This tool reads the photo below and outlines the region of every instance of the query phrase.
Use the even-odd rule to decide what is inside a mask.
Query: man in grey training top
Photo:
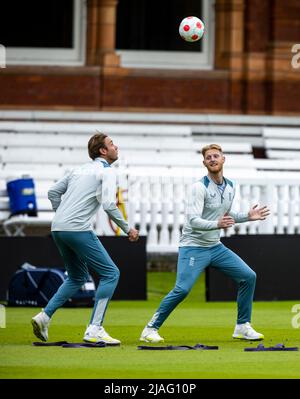
[[[44,310],[32,318],[33,331],[38,338],[44,341],[48,340],[48,328],[50,320],[55,311],[77,292],[88,279],[88,268],[93,269],[98,275],[100,280],[96,293],[94,306],[90,321],[83,338],[87,342],[102,342],[112,345],[119,345],[120,341],[110,336],[104,329],[102,325],[107,307],[117,285],[119,277],[119,270],[112,260],[92,229],[91,221],[101,205],[110,218],[128,235],[130,241],[137,241],[139,232],[127,224],[116,204],[116,176],[111,164],[118,159],[118,148],[108,136],[99,133],[91,137],[88,143],[88,152],[92,161],[74,169],[51,187],[47,194],[55,213],[51,229],[53,238],[64,261],[65,267],[68,273],[68,277],[48,303]]]
[[[173,310],[188,294],[203,270],[209,266],[215,267],[236,281],[238,285],[238,310],[237,321],[232,338],[251,340],[260,340],[264,338],[263,334],[256,332],[250,324],[251,320],[252,304],[256,278],[255,272],[238,256],[220,242],[220,231],[230,227],[237,223],[259,220],[264,220],[270,213],[266,206],[259,208],[256,204],[246,213],[235,213],[231,209],[235,193],[235,186],[233,182],[223,176],[223,166],[225,159],[221,147],[215,143],[202,148],[203,162],[209,174],[192,185],[187,201],[184,227],[180,240],[176,284],[174,288],[162,301],[159,307],[142,332],[140,339],[141,341],[157,343],[165,340],[159,335],[158,330]]]

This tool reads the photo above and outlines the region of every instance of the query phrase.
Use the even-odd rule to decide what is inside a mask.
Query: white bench
[[[77,166],[76,164],[61,165],[57,165],[52,163],[12,163],[2,164],[0,171],[4,176],[8,175],[17,176],[24,174],[27,174],[38,179],[43,179],[45,175],[46,181],[48,173],[53,173],[53,176],[62,176],[68,170],[73,168]]]
[[[258,125],[265,126],[300,126],[300,117],[290,116],[256,115],[226,114],[207,114],[185,113],[175,112],[177,113],[156,112],[123,112],[113,111],[109,112],[105,111],[62,111],[56,110],[52,111],[44,110],[36,110],[0,110],[0,119],[7,120],[51,121],[90,121],[111,122],[160,123],[210,124],[226,124],[252,126]]]
[[[44,133],[44,134],[25,132],[19,132],[15,133],[0,133],[0,148],[17,148],[19,147],[27,149],[28,148],[87,148],[88,136],[83,134],[72,136],[70,134]]]
[[[6,164],[10,162],[14,163],[16,157],[19,163],[22,163],[29,158],[33,160],[42,157],[44,162],[49,163],[49,158],[56,163],[61,163],[62,157],[69,164],[69,157],[82,161],[88,161],[87,144],[87,138],[84,134],[73,137],[66,134],[51,134],[47,133],[43,135],[31,133],[2,133],[0,139],[0,155],[2,163]],[[138,138],[134,136],[118,136],[114,138],[115,145],[118,145],[120,154],[126,153],[126,151],[137,152],[141,150],[148,151],[154,150],[158,152],[165,151],[178,151],[178,156],[183,151],[193,153],[200,152],[202,147],[209,142],[194,142],[191,137],[176,137],[172,138],[168,137],[142,137]],[[252,147],[249,143],[225,142],[219,142],[226,154],[252,154]]]
[[[261,171],[270,171],[295,172],[300,171],[300,159],[293,159],[289,160],[285,159],[256,159],[255,158],[254,163],[256,170]]]
[[[300,159],[300,128],[264,128],[263,131],[264,144],[268,158],[273,159],[290,159],[288,160],[296,159]]]
[[[20,132],[18,133],[2,133],[0,137],[0,148],[6,149],[9,148],[19,148],[32,149],[37,148],[76,149],[81,149],[87,152],[88,136],[80,134],[73,136],[65,133],[57,134],[46,133],[42,135],[37,133],[28,133]],[[161,149],[184,150],[193,150],[195,145],[191,137],[171,137],[143,136],[139,137],[131,135],[126,136],[122,135],[114,135],[112,138],[115,144],[119,147],[120,151],[124,149],[153,149],[157,150]]]
[[[19,165],[19,169],[34,169],[36,164],[48,166],[52,165],[58,168],[63,166],[76,165],[90,161],[87,150],[87,139],[86,135],[70,136],[70,134],[62,133],[57,134],[51,133],[40,134],[40,133],[21,132],[17,133],[2,133],[0,140],[0,161],[4,170],[13,169],[15,164]],[[179,165],[186,166],[195,166],[202,162],[202,158],[199,154],[202,148],[208,142],[193,142],[191,137],[171,137],[167,136],[156,137],[158,136],[150,137],[120,136],[116,142],[120,149],[120,162],[124,165],[138,165],[143,166],[152,164],[171,167]],[[241,164],[253,158],[251,145],[248,143],[221,143],[220,144],[223,148],[225,153],[229,155],[231,159],[241,156]]]
[[[23,174],[27,174],[35,180],[35,182],[39,182],[49,184],[56,182],[59,179],[66,173],[67,169],[63,168],[55,168],[49,164],[49,168],[42,168],[41,165],[35,165],[37,169],[28,169],[24,172],[21,170],[19,170],[19,164],[13,164],[14,168],[6,170],[4,169],[0,170],[0,183],[1,187],[7,184],[4,182],[8,179],[16,178],[14,179],[20,178]],[[27,168],[29,166],[26,164]]]
[[[122,135],[128,135],[171,136],[180,137],[191,136],[191,130],[189,126],[154,124],[148,124],[104,123],[77,123],[71,122],[67,123],[63,122],[58,123],[56,122],[22,122],[0,121],[0,133],[15,133],[22,132],[43,134],[48,133],[55,133],[60,134],[65,133],[74,135],[79,134],[84,134],[90,136],[99,131],[111,136],[115,134]]]
[[[87,162],[90,160],[88,156],[87,150],[73,149],[75,150],[69,149],[42,148],[36,149],[34,148],[25,150],[21,148],[8,148],[6,149],[0,148],[0,162],[3,164],[13,164],[11,163],[20,164],[28,164],[28,166],[36,164],[40,165],[47,164],[65,165],[76,164]]]
[[[274,127],[270,128],[266,127],[264,128],[263,129],[263,138],[266,139],[283,139],[300,140],[300,127],[297,128],[293,127]]]
[[[44,212],[41,214],[40,212],[38,216],[17,215],[5,220],[2,224],[4,231],[7,236],[24,236],[26,235],[24,231],[26,227],[36,227],[34,228],[43,227],[49,227],[50,229],[51,223],[55,212]]]
[[[250,156],[253,157],[253,153],[251,144],[249,143],[237,142],[223,142],[219,139],[216,143],[221,146],[225,156],[228,155],[238,154],[243,155],[245,154]],[[201,141],[196,141],[193,146],[199,148],[198,152],[200,152],[202,148],[208,144],[214,143],[210,140],[211,141],[203,141],[201,138]]]
[[[202,164],[202,157],[199,153],[191,152],[159,151],[161,152],[151,151],[123,151],[119,158],[122,165],[126,167],[137,166],[153,166],[153,167],[157,166],[173,168],[174,167],[195,167],[199,168]],[[232,155],[227,159],[227,165],[231,165],[233,161],[242,168],[251,168],[251,162],[253,159],[253,155]]]
[[[259,147],[263,145],[262,134],[260,126],[252,126],[230,125],[221,125],[211,124],[207,125],[203,124],[204,125],[192,125],[192,136],[195,141],[205,141],[208,143],[215,143],[219,144],[220,141],[224,143],[239,143],[251,146],[255,146]]]

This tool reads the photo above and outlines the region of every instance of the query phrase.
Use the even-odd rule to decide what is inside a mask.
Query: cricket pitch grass
[[[14,307],[6,307],[6,328],[0,328],[0,379],[7,379],[151,379],[300,379],[300,352],[245,352],[243,348],[256,346],[260,343],[234,340],[232,335],[236,317],[236,303],[228,302],[205,303],[203,278],[197,283],[189,297],[175,309],[160,330],[160,334],[165,338],[165,342],[157,345],[193,345],[199,343],[219,346],[219,350],[155,351],[138,350],[137,346],[146,344],[139,341],[140,332],[156,310],[161,298],[173,287],[175,273],[148,273],[148,301],[111,301],[107,312],[104,326],[110,335],[122,341],[121,347],[89,348],[36,347],[31,343],[39,340],[33,335],[30,319],[40,310],[36,308]],[[300,330],[292,326],[293,313],[291,308],[298,302],[254,302],[252,323],[255,329],[265,335],[264,346],[273,346],[282,342],[286,347],[295,346],[300,347]],[[91,313],[91,308],[62,308],[57,311],[52,320],[49,331],[49,342],[56,341],[81,342],[87,324]]]

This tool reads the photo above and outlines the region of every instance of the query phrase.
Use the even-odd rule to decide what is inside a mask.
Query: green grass
[[[197,379],[206,378],[271,378],[300,378],[300,352],[243,352],[244,347],[256,346],[258,344],[233,340],[231,336],[235,322],[236,310],[236,303],[204,303],[204,281],[200,279],[190,296],[173,312],[160,330],[161,335],[165,337],[165,344],[178,345],[202,343],[220,346],[218,351],[145,351],[137,350],[137,346],[141,344],[138,340],[141,330],[156,309],[162,296],[171,289],[175,279],[175,273],[149,273],[148,281],[149,291],[149,301],[112,301],[106,314],[105,326],[108,332],[122,341],[121,347],[67,349],[59,347],[34,347],[31,343],[37,339],[32,334],[30,319],[37,312],[37,308],[6,308],[6,328],[0,329],[0,378],[39,378],[51,378],[62,379],[66,378],[129,379],[172,378],[176,379],[189,378]],[[288,346],[300,346],[299,329],[292,328],[291,319],[295,314],[291,313],[291,309],[295,302],[255,302],[253,309],[253,325],[265,334],[264,346],[270,346],[281,342]],[[72,342],[80,342],[91,312],[90,308],[71,309],[64,308],[57,311],[53,318],[49,332],[50,341],[66,340]]]

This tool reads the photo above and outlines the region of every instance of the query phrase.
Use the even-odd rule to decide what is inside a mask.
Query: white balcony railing
[[[162,176],[156,175],[149,176],[128,174],[119,174],[121,185],[124,189],[124,201],[129,223],[136,226],[140,231],[140,235],[147,235],[147,250],[151,252],[177,252],[178,242],[184,220],[184,212],[185,200],[188,186],[199,178],[199,176],[176,176],[171,174]],[[240,178],[234,179],[237,184],[236,196],[233,208],[238,211],[248,211],[250,207],[256,204],[269,206],[272,214],[264,221],[249,222],[238,224],[222,233],[226,236],[248,234],[300,234],[300,176],[287,178],[263,177]],[[98,216],[96,224],[96,232],[101,235],[103,233],[101,225],[102,218]]]

